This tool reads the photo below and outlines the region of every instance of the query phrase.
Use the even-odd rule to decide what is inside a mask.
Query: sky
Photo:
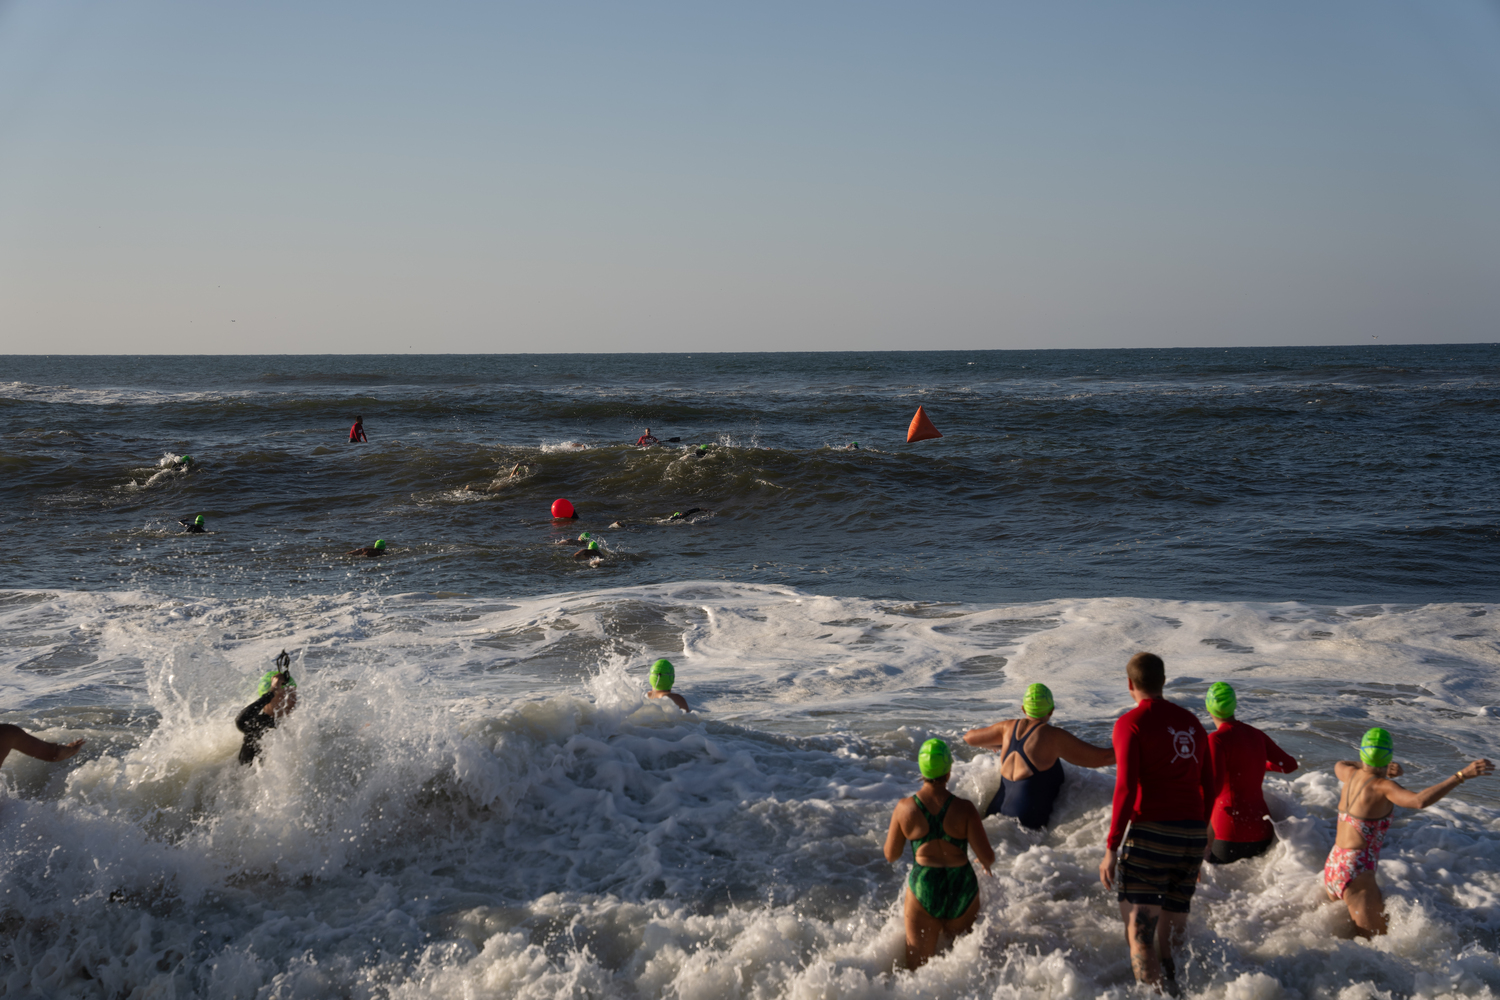
[[[303,353],[984,349],[1500,342],[1500,0],[1264,0],[1236,5],[1195,2],[697,2],[387,3],[380,0],[0,0],[0,353]]]

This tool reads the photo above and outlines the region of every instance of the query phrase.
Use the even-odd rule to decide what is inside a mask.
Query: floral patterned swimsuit
[[[1375,870],[1390,827],[1391,814],[1376,818],[1360,817],[1341,811],[1338,816],[1338,822],[1346,822],[1355,827],[1364,841],[1364,846],[1356,848],[1333,847],[1326,860],[1323,875],[1324,886],[1333,898],[1342,899],[1351,881],[1363,872]],[[1346,801],[1353,802],[1355,798],[1354,778],[1347,790]]]

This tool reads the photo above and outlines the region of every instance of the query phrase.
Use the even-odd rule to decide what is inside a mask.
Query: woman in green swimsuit
[[[919,967],[936,953],[940,931],[955,937],[970,930],[979,912],[978,881],[966,852],[970,846],[989,875],[995,857],[977,809],[969,800],[956,796],[946,788],[953,758],[946,742],[932,738],[921,746],[918,765],[924,780],[917,794],[901,800],[894,809],[884,850],[887,861],[898,861],[908,840],[912,843],[915,862],[908,877],[905,898],[906,957],[909,970]]]

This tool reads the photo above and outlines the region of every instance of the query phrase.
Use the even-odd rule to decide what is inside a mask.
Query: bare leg
[[[1138,983],[1160,987],[1161,971],[1157,939],[1161,913],[1160,907],[1121,901],[1120,906],[1131,956],[1131,966]]]
[[[1356,933],[1367,938],[1384,934],[1388,931],[1383,902],[1383,895],[1377,884],[1374,871],[1365,871],[1356,876],[1347,887],[1343,897],[1356,928]]]
[[[1177,982],[1177,970],[1173,951],[1182,945],[1184,940],[1188,914],[1184,913],[1162,911],[1158,930],[1157,941],[1162,972],[1163,985],[1167,993],[1175,997],[1180,993]]]
[[[926,912],[909,888],[905,892],[904,918],[906,938],[906,963],[908,969],[914,970],[930,959],[936,952],[942,924]]]

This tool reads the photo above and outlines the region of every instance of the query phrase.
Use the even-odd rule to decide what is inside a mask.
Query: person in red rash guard
[[[355,423],[351,426],[349,438],[349,442],[353,443],[358,442],[363,443],[367,443],[367,438],[363,427],[362,416],[357,416]]]
[[[1205,705],[1217,728],[1208,739],[1218,792],[1211,816],[1213,839],[1209,863],[1225,864],[1264,853],[1275,840],[1274,829],[1267,818],[1262,783],[1265,772],[1291,773],[1299,764],[1260,730],[1234,718],[1237,700],[1233,687],[1218,681],[1209,688]]]
[[[1136,707],[1121,717],[1112,729],[1117,773],[1106,851],[1099,870],[1102,884],[1116,888],[1136,981],[1178,995],[1173,948],[1183,940],[1192,895],[1210,842],[1208,820],[1217,791],[1206,732],[1194,714],[1162,698],[1166,670],[1160,656],[1139,652],[1127,663],[1127,684]]]
[[[649,427],[647,427],[644,434],[638,438],[636,445],[642,447],[648,447],[659,443],[659,439],[652,435]]]

